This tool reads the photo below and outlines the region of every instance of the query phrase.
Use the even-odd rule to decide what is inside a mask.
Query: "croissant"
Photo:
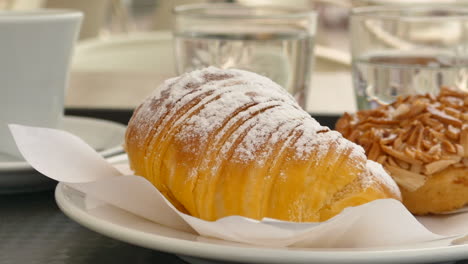
[[[135,110],[127,128],[125,145],[131,167],[135,172],[148,180],[180,211],[205,220],[215,220],[226,216],[237,215],[258,219],[266,217],[289,221],[304,222],[324,221],[339,213],[346,207],[359,205],[376,199],[387,198],[401,199],[398,187],[381,166],[367,159],[362,148],[344,138],[337,132],[322,126],[301,109],[292,97],[281,87],[267,78],[242,70],[223,70],[211,67],[167,80]]]

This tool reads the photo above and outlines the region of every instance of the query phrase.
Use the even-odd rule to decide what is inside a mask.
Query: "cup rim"
[[[41,8],[40,9],[28,10],[0,10],[0,22],[12,22],[35,21],[47,21],[54,20],[71,19],[82,18],[83,14],[81,11],[70,9]]]
[[[416,21],[451,20],[463,20],[468,19],[468,8],[464,6],[458,5],[424,5],[426,6],[417,5],[411,4],[413,5],[391,6],[379,5],[375,6],[357,7],[352,9],[351,13],[351,17],[361,17],[374,18],[384,20],[393,20]],[[439,15],[402,15],[401,13],[395,14],[389,14],[386,12],[406,12],[411,11],[431,11],[454,12],[454,14],[444,15],[445,16]]]
[[[195,18],[212,19],[294,19],[312,17],[316,16],[317,12],[313,10],[306,10],[289,6],[273,5],[245,5],[234,3],[216,3],[214,4],[194,4],[180,5],[173,8],[172,12],[177,16],[183,16]],[[247,14],[249,15],[241,14],[206,14],[198,11],[209,9],[242,9],[253,10],[257,9],[264,10],[269,10],[286,11],[285,13],[267,14]]]

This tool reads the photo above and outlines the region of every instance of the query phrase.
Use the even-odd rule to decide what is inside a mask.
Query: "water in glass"
[[[251,71],[268,77],[282,86],[294,96],[300,105],[304,106],[307,94],[312,66],[313,37],[303,31],[286,30],[275,32],[266,32],[244,29],[238,33],[232,30],[226,30],[226,32],[196,32],[192,31],[175,34],[175,41],[178,72],[181,73],[213,65],[222,68],[237,68]]]
[[[435,52],[418,52],[412,51],[411,53],[399,52],[374,53],[364,55],[356,59],[353,64],[353,76],[356,96],[359,109],[371,109],[376,107],[380,104],[385,104],[390,103],[395,100],[397,96],[403,95],[426,93],[437,94],[441,86],[457,87],[466,90],[468,89],[468,57],[457,56],[445,54],[439,54]]]

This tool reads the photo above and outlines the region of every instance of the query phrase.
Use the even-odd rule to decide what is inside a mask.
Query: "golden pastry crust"
[[[296,104],[293,98],[279,86],[268,79],[246,71],[210,68],[192,72],[167,81],[136,110],[129,124],[126,136],[126,148],[132,169],[149,180],[181,211],[206,220],[214,220],[231,215],[239,215],[257,219],[266,217],[292,221],[323,221],[335,215],[345,208],[382,198],[400,198],[398,187],[379,165],[368,163],[362,148],[346,140],[337,132],[321,126]]]
[[[460,208],[468,203],[468,93],[443,87],[437,97],[430,95],[417,95],[400,98],[394,103],[371,110],[360,111],[353,115],[346,114],[337,122],[336,127],[345,137],[363,146],[369,158],[381,163],[401,188],[404,203],[413,214],[441,213]]]
[[[468,201],[468,169],[464,168],[449,168],[432,175],[428,178],[426,183],[415,191],[411,192],[404,189],[401,189],[405,204],[409,210],[415,214],[442,213],[458,209],[466,205]]]

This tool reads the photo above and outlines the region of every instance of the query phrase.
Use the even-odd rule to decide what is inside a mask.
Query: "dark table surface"
[[[126,263],[144,264],[151,263],[183,264],[187,263],[176,256],[132,245],[102,236],[79,225],[64,215],[58,208],[55,202],[53,190],[34,193],[0,195],[0,264],[60,264],[111,263],[115,264]],[[128,110],[92,110],[70,109],[67,114],[90,116],[126,123],[132,112]],[[318,120],[323,124],[333,126],[337,116],[318,116]],[[456,262],[458,264],[468,264],[468,260]]]

